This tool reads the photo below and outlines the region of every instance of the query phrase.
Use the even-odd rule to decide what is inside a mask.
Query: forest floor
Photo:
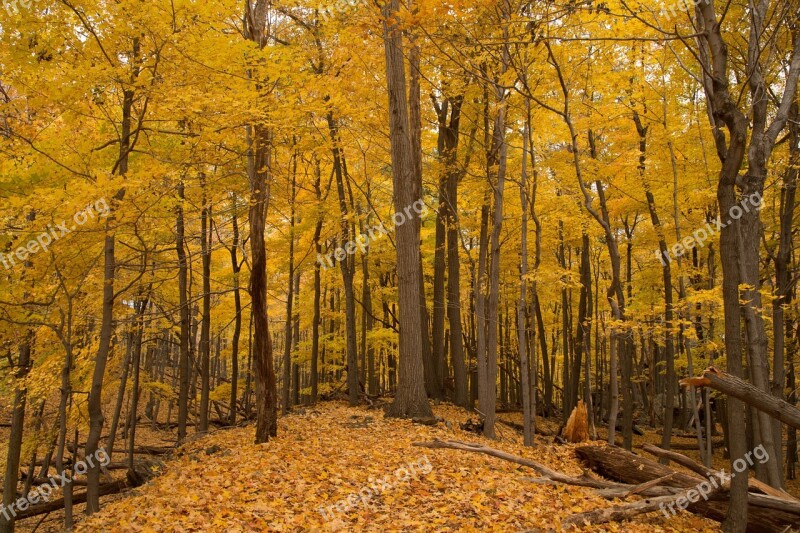
[[[480,454],[416,447],[412,443],[440,438],[477,442],[523,456],[573,476],[582,471],[571,446],[553,445],[550,437],[538,437],[536,448],[523,448],[519,434],[509,426],[498,425],[499,440],[491,441],[458,428],[471,416],[464,410],[447,405],[434,406],[435,414],[448,422],[432,427],[383,417],[382,411],[348,407],[340,403],[329,403],[299,410],[279,420],[279,436],[264,445],[253,445],[254,426],[221,430],[184,445],[166,462],[162,473],[145,486],[104,501],[101,512],[87,519],[76,510],[77,532],[138,532],[161,531],[187,532],[286,531],[490,531],[559,530],[560,522],[574,513],[613,505],[580,487],[542,486],[524,480],[536,474],[524,467]],[[651,513],[626,523],[584,529],[590,531],[720,531],[716,523],[684,512],[668,520],[662,513]],[[59,513],[54,513],[38,526],[37,531],[59,531]],[[357,504],[347,509],[347,497],[360,492],[366,496]],[[21,522],[19,531],[31,531],[38,519]],[[499,415],[509,421],[519,415]]]

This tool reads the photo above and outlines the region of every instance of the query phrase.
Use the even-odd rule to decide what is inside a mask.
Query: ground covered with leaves
[[[125,531],[490,531],[559,530],[560,521],[574,513],[611,505],[583,488],[542,486],[524,480],[535,474],[521,466],[479,454],[416,447],[413,443],[437,438],[476,441],[533,459],[555,469],[575,475],[582,471],[569,446],[551,445],[551,439],[540,439],[536,448],[523,448],[518,434],[508,426],[500,425],[500,441],[489,441],[459,428],[470,415],[452,406],[435,406],[435,413],[447,422],[432,427],[401,420],[384,419],[380,411],[327,404],[281,418],[278,438],[264,445],[253,445],[253,427],[218,431],[184,446],[167,464],[162,474],[151,482],[106,505],[99,514],[81,521],[76,528],[78,532]],[[602,531],[718,531],[716,524],[685,513],[669,520],[657,512],[624,524],[611,524]],[[352,506],[347,498],[360,493],[365,496]]]

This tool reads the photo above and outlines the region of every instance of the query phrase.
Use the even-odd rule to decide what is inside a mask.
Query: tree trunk
[[[339,137],[338,126],[331,111],[327,118],[331,140],[333,144],[333,162],[340,209],[341,245],[345,250],[345,256],[339,261],[343,280],[345,295],[345,311],[346,345],[348,398],[350,406],[358,405],[359,388],[358,383],[358,361],[354,283],[355,265],[354,253],[356,244],[351,233],[350,213],[345,190],[346,164]]]
[[[284,331],[283,375],[282,392],[282,404],[281,411],[284,416],[288,413],[291,406],[290,390],[291,384],[292,350],[292,339],[293,317],[295,270],[294,256],[295,240],[295,229],[296,215],[295,208],[296,186],[296,174],[293,172],[291,185],[290,210],[289,247],[289,259],[286,306],[286,319]]]
[[[517,337],[520,361],[521,389],[523,409],[523,438],[525,446],[532,446],[535,421],[531,408],[531,400],[532,394],[529,350],[527,340],[527,295],[528,259],[528,216],[527,207],[529,203],[528,198],[528,159],[530,136],[530,106],[528,102],[526,121],[523,134],[522,171],[519,189],[520,195],[520,204],[522,209],[521,234],[520,273],[519,298],[517,304]]]
[[[10,435],[7,453],[5,475],[3,487],[3,505],[4,509],[10,509],[17,498],[17,484],[19,477],[19,471],[23,437],[25,412],[27,397],[27,388],[23,381],[31,369],[31,342],[33,338],[32,334],[25,332],[25,338],[19,347],[18,369],[16,373],[16,378],[19,382],[15,391],[12,415]],[[9,517],[4,513],[0,513],[0,533],[13,533],[15,519],[13,515]]]
[[[248,175],[250,186],[250,234],[252,268],[250,286],[254,330],[252,350],[255,372],[257,420],[255,442],[259,444],[267,442],[271,436],[277,436],[277,394],[268,317],[266,257],[265,239],[266,214],[271,176],[271,133],[266,125],[257,123],[248,127]],[[267,44],[266,26],[269,6],[268,0],[256,0],[254,7],[248,1],[245,6],[245,34],[247,39],[252,41],[262,48]],[[260,82],[255,84],[260,88]]]
[[[242,307],[240,285],[240,278],[241,264],[238,259],[238,250],[240,245],[239,226],[236,199],[234,195],[232,205],[232,226],[233,238],[230,250],[231,262],[233,274],[233,286],[235,311],[234,328],[231,343],[231,395],[230,399],[231,405],[229,424],[233,427],[236,423],[236,415],[238,399],[239,367],[239,345],[241,333],[242,319]]]
[[[202,305],[203,313],[201,321],[200,352],[201,395],[198,424],[196,428],[198,433],[204,433],[208,431],[209,408],[211,380],[210,373],[210,344],[211,310],[211,288],[210,284],[211,270],[211,219],[210,206],[207,195],[205,176],[201,174],[201,186],[203,190],[201,220],[201,246],[203,286]]]
[[[397,228],[397,267],[400,313],[400,367],[397,393],[394,401],[387,411],[388,416],[427,418],[432,417],[432,412],[426,396],[421,337],[423,333],[419,306],[420,296],[420,250],[419,246],[420,228],[419,220],[413,217]],[[402,34],[397,18],[400,4],[398,0],[389,0],[384,7],[384,36],[389,103],[390,133],[395,208],[399,214],[419,200],[419,181],[416,175],[416,154],[412,145],[406,88]]]
[[[178,185],[178,194],[179,200],[177,208],[176,229],[176,246],[178,261],[178,276],[180,331],[178,416],[178,440],[182,441],[186,436],[186,430],[188,415],[188,410],[190,379],[189,344],[190,340],[190,322],[188,296],[188,266],[185,242],[185,226],[183,205],[185,198],[185,186],[182,180]]]

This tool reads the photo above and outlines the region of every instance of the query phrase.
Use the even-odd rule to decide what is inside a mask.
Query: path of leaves
[[[584,488],[539,486],[523,480],[535,474],[525,468],[487,456],[448,450],[432,450],[411,445],[415,442],[446,437],[479,442],[530,458],[575,476],[582,471],[568,446],[553,446],[542,440],[535,449],[522,447],[517,433],[502,425],[499,443],[460,431],[457,425],[469,417],[464,411],[451,406],[437,406],[434,411],[451,426],[428,427],[405,421],[384,419],[381,412],[328,404],[280,419],[279,437],[264,445],[253,445],[253,427],[221,431],[186,445],[176,457],[169,461],[163,474],[144,487],[104,507],[100,513],[77,524],[77,532],[113,531],[136,532],[167,531],[179,532],[296,531],[417,531],[421,532],[559,530],[560,521],[575,512],[611,505]],[[585,529],[591,531],[718,531],[716,524],[685,513],[669,520],[657,512],[632,522]],[[319,508],[331,506],[378,480],[390,481],[394,486],[369,499],[368,505],[360,505],[326,522]],[[433,470],[401,482],[395,475],[397,469],[425,460],[426,455]]]

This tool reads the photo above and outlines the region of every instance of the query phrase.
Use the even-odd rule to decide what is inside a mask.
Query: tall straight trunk
[[[453,368],[454,388],[454,403],[466,408],[469,404],[467,369],[464,357],[461,311],[460,262],[459,253],[460,243],[458,201],[458,188],[462,173],[457,167],[457,155],[460,136],[460,124],[463,95],[446,100],[437,110],[440,130],[445,126],[445,135],[441,136],[440,147],[446,166],[446,175],[443,201],[445,206],[447,272],[447,314],[450,335],[449,339],[450,359]],[[446,122],[448,103],[451,107],[449,124]]]
[[[190,379],[189,345],[190,341],[190,321],[188,297],[188,267],[185,240],[185,227],[183,203],[185,199],[185,186],[182,180],[178,185],[178,196],[179,200],[177,208],[176,227],[176,246],[178,261],[178,279],[180,330],[178,416],[178,440],[182,441],[186,436],[186,430],[188,415],[188,410]]]
[[[102,409],[102,387],[106,364],[109,356],[111,340],[113,329],[113,309],[115,300],[114,285],[116,264],[115,259],[115,238],[113,234],[112,222],[107,222],[104,248],[104,280],[102,314],[99,345],[97,352],[88,403],[89,421],[89,430],[85,451],[85,457],[93,457],[98,450],[104,421],[104,417]],[[96,462],[94,467],[90,467],[87,473],[87,498],[86,511],[90,516],[99,510],[99,496],[100,472]]]
[[[211,316],[211,288],[210,284],[211,270],[211,210],[207,194],[205,176],[201,174],[201,186],[203,190],[201,220],[202,288],[203,292],[202,299],[202,310],[200,345],[200,354],[201,394],[198,425],[196,429],[198,433],[204,433],[208,431],[209,408],[211,380],[210,371],[210,338]]]
[[[241,333],[242,319],[242,306],[240,284],[240,278],[241,264],[238,259],[238,251],[240,244],[239,226],[236,199],[234,195],[232,203],[232,229],[233,237],[230,252],[233,275],[234,311],[235,309],[234,328],[231,343],[231,388],[229,424],[232,426],[236,424],[236,414],[238,398],[239,370],[239,346]]]
[[[29,332],[25,332],[25,338],[19,347],[18,368],[15,376],[19,382],[15,390],[10,433],[6,461],[6,473],[3,485],[3,507],[8,510],[8,519],[6,513],[0,513],[0,533],[13,533],[15,526],[15,513],[12,514],[12,507],[17,498],[17,485],[19,478],[19,473],[24,427],[25,412],[27,400],[27,387],[23,381],[31,369],[31,343],[34,337]]]
[[[116,263],[115,251],[116,241],[115,231],[116,219],[113,213],[117,203],[123,199],[126,190],[122,189],[114,197],[111,207],[111,212],[106,221],[104,247],[104,277],[101,326],[99,342],[96,354],[91,387],[87,402],[89,421],[89,429],[85,450],[85,457],[93,457],[97,453],[105,419],[102,410],[102,391],[106,365],[109,356],[113,331],[113,315],[116,296],[114,287]],[[133,140],[131,135],[133,102],[135,93],[133,89],[126,89],[123,93],[121,139],[119,157],[114,169],[118,175],[125,176],[128,170],[129,156],[133,148]],[[99,462],[92,462],[87,472],[87,490],[86,513],[90,516],[99,510],[100,474]],[[137,58],[139,50],[139,41],[135,38],[133,46],[133,55]],[[138,66],[134,65],[133,82],[138,76]]]
[[[486,397],[487,401],[485,407],[484,435],[491,438],[495,437],[494,427],[497,396],[496,392],[498,345],[500,274],[500,260],[501,236],[504,212],[504,193],[507,156],[507,145],[505,139],[506,118],[505,95],[498,95],[501,102],[494,128],[493,152],[497,154],[497,175],[494,187],[494,212],[490,247],[491,251],[491,265],[487,320],[488,324],[486,364],[487,368],[485,385],[487,390]]]
[[[592,395],[591,330],[593,311],[592,279],[589,236],[584,232],[583,239],[582,259],[581,266],[582,270],[581,277],[582,291],[585,291],[585,307],[579,327],[582,333],[584,357],[584,399],[587,409],[592,439],[597,440],[594,413],[594,407]]]
[[[548,417],[552,414],[553,408],[553,391],[554,387],[553,380],[553,372],[550,366],[550,360],[547,345],[547,334],[544,323],[540,300],[538,295],[537,284],[534,282],[532,290],[533,305],[536,318],[537,329],[542,360],[543,366],[543,391],[544,395],[543,408],[543,416]]]
[[[300,365],[295,361],[292,365],[292,405],[300,405]],[[296,351],[299,343],[300,329],[300,316],[299,312],[295,312],[293,320],[292,347],[292,354]],[[294,294],[295,302],[294,306],[295,310],[299,309],[300,287],[300,280],[301,274],[299,270],[296,270],[294,278]]]
[[[562,367],[562,421],[565,425],[574,406],[573,399],[576,403],[577,397],[573,398],[571,387],[569,372],[570,366],[570,346],[569,341],[572,334],[570,323],[570,305],[569,294],[567,288],[567,277],[564,273],[561,278],[562,283],[560,308],[561,314],[562,358],[563,362]],[[559,220],[559,235],[558,258],[560,269],[565,273],[571,269],[567,264],[566,255],[566,248],[564,240],[564,225],[563,220]]]
[[[248,145],[247,166],[250,189],[250,234],[252,268],[250,286],[253,325],[252,354],[254,365],[257,417],[255,443],[260,444],[277,435],[277,394],[268,317],[267,286],[267,261],[265,241],[266,214],[272,173],[271,168],[271,153],[272,135],[267,125],[260,122],[248,127]],[[248,0],[245,5],[245,37],[263,49],[269,40],[266,29],[269,5],[269,0],[257,0],[253,6]],[[257,88],[261,88],[261,82],[256,81]]]
[[[774,353],[773,366],[774,370],[773,395],[784,400],[784,387],[786,383],[786,319],[784,310],[791,300],[791,276],[790,271],[793,248],[793,225],[796,200],[798,169],[800,162],[800,123],[800,109],[795,101],[790,112],[789,128],[790,140],[790,159],[789,166],[785,173],[780,202],[780,229],[778,250],[775,259],[775,299],[772,303],[772,310],[774,345]],[[777,462],[779,466],[783,464],[781,443],[782,435],[780,422],[773,420],[773,439],[776,445],[775,450],[778,455]]]
[[[253,129],[253,146],[250,150],[252,163],[250,167],[251,194],[250,211],[252,269],[250,287],[253,321],[253,338],[252,355],[254,363],[257,421],[255,442],[258,444],[267,442],[269,438],[277,436],[277,394],[268,317],[265,233],[267,203],[269,195],[267,182],[270,178],[271,158],[270,150],[271,136],[265,126],[257,125]]]
[[[345,295],[345,311],[346,345],[348,398],[350,406],[357,406],[359,394],[357,340],[354,281],[355,273],[355,262],[353,254],[347,253],[343,259],[339,261],[343,280]],[[336,181],[341,220],[340,225],[341,247],[346,250],[355,246],[351,230],[350,211],[348,205],[345,187],[346,171],[346,163],[339,139],[338,125],[331,111],[327,117],[331,140],[333,144],[332,150],[334,173]]]
[[[489,241],[489,230],[491,191],[488,182],[484,187],[483,201],[481,208],[481,219],[479,239],[478,243],[479,249],[477,270],[473,278],[473,292],[475,323],[475,339],[477,370],[477,387],[479,411],[484,414],[493,400],[489,398],[487,351],[487,321],[486,308],[487,300],[485,290],[487,282],[487,272]],[[491,160],[490,101],[488,86],[485,82],[483,88],[483,119],[484,147],[486,151],[486,176],[488,181],[491,171]]]
[[[319,261],[316,261],[314,267],[314,292],[312,330],[312,342],[310,371],[311,389],[311,396],[310,401],[313,405],[317,402],[318,394],[319,372],[319,357],[320,353],[319,348],[321,320],[321,265]],[[321,256],[322,248],[320,241],[323,225],[323,218],[321,212],[318,216],[314,234],[314,244],[317,257]],[[321,186],[321,172],[319,163],[317,162],[315,173],[315,180],[314,185],[317,201],[321,203],[322,199]]]
[[[500,272],[501,238],[504,214],[504,197],[508,146],[506,142],[506,128],[509,96],[504,86],[496,84],[494,88],[498,107],[493,133],[491,162],[488,167],[493,171],[496,166],[496,181],[493,185],[494,193],[494,211],[491,241],[491,265],[489,295],[487,350],[486,362],[487,366],[486,386],[488,403],[485,410],[484,435],[491,438],[495,437],[494,427],[496,415],[496,406],[497,396],[496,391],[499,324]],[[503,26],[503,34],[506,42],[509,36],[508,22],[511,17],[509,0],[504,0],[500,10],[500,22]],[[510,60],[508,47],[503,45],[500,78],[508,72]]]
[[[483,204],[481,210],[481,221],[479,243],[479,256],[477,264],[477,270],[474,280],[473,295],[475,310],[475,347],[476,345],[478,403],[481,413],[485,413],[489,406],[491,401],[489,397],[488,382],[487,347],[487,326],[485,286],[487,281],[487,272],[489,233],[490,188],[486,187],[484,193]]]
[[[65,331],[61,338],[65,351],[65,359],[61,369],[61,380],[59,410],[59,428],[58,432],[55,465],[57,472],[64,472],[65,465],[64,460],[66,449],[66,441],[68,429],[68,411],[71,400],[72,389],[71,384],[71,373],[73,362],[73,319],[74,299],[72,295],[67,295],[67,309],[65,325]],[[64,530],[71,530],[73,525],[72,506],[73,485],[69,484],[63,488],[64,510]]]
[[[520,361],[520,376],[523,411],[523,438],[525,446],[533,446],[533,428],[535,424],[535,419],[531,410],[531,398],[532,394],[529,350],[527,340],[527,281],[529,265],[528,260],[528,216],[527,207],[529,203],[528,196],[528,159],[530,135],[530,106],[528,100],[527,114],[523,135],[522,171],[519,189],[521,210],[522,210],[519,298],[517,304],[517,337]]]
[[[789,166],[785,173],[780,205],[780,240],[779,249],[775,260],[776,276],[775,286],[777,299],[773,303],[775,389],[773,393],[778,398],[783,398],[782,386],[791,391],[789,401],[793,404],[796,397],[794,378],[794,353],[796,349],[796,342],[793,316],[784,314],[784,309],[790,306],[793,299],[794,288],[790,282],[790,275],[793,253],[793,221],[796,203],[798,168],[800,164],[800,106],[795,102],[790,112],[789,128],[790,138],[790,159]],[[795,463],[797,459],[797,430],[789,427],[787,439],[786,468],[787,478],[794,479]],[[775,433],[775,441],[779,443],[781,438],[780,424],[776,424]],[[786,374],[787,361],[789,370]]]
[[[378,394],[375,367],[375,351],[369,336],[374,327],[372,297],[372,293],[369,276],[369,264],[368,260],[369,249],[368,246],[362,260],[362,284],[363,320],[363,340],[364,346],[361,348],[365,355],[365,369],[366,367],[364,387],[369,395],[374,395]]]
[[[296,153],[293,157],[294,167],[290,189],[290,204],[289,253],[289,265],[286,307],[286,319],[284,331],[284,344],[282,380],[282,403],[281,410],[283,415],[287,414],[291,406],[290,390],[291,384],[292,350],[293,307],[294,303],[295,264],[294,259],[296,214],[295,209],[296,187]]]
[[[435,224],[434,280],[433,287],[432,353],[436,386],[432,391],[435,399],[440,399],[444,392],[445,360],[445,319],[446,313],[445,288],[447,223],[449,207],[447,203],[447,171],[439,181],[438,207]],[[440,113],[439,128],[439,149],[440,159],[443,159],[445,149],[443,136],[444,132]]]
[[[543,413],[545,417],[549,416],[552,404],[553,384],[551,375],[549,371],[549,364],[546,334],[538,294],[538,283],[534,281],[531,287],[531,319],[536,321],[536,327],[532,329],[532,335],[534,354],[536,349],[536,339],[537,337],[543,365],[544,396]],[[536,209],[536,203],[539,175],[536,167],[535,154],[532,148],[530,152],[533,166],[533,180],[530,207],[530,216],[534,223],[535,233],[534,272],[538,272],[541,265],[542,255],[542,225]],[[536,399],[538,392],[538,362],[534,356],[532,368],[534,379],[532,409],[533,417],[537,414]]]
[[[467,370],[463,345],[463,336],[461,312],[460,262],[459,253],[460,239],[457,215],[451,214],[448,224],[447,247],[447,267],[448,271],[447,280],[447,310],[450,338],[449,337],[450,359],[453,368],[454,388],[454,403],[466,408],[469,404],[468,381]],[[448,185],[448,198],[454,211],[457,210],[458,180],[457,176],[451,174]]]
[[[661,447],[670,450],[673,427],[674,403],[674,395],[676,378],[674,365],[675,355],[675,348],[673,331],[674,311],[670,256],[667,245],[664,229],[657,212],[654,196],[646,179],[646,161],[647,137],[649,126],[644,125],[638,113],[634,112],[633,118],[640,139],[639,148],[640,153],[638,171],[645,185],[645,191],[651,222],[658,235],[659,241],[659,256],[662,267],[662,277],[664,288],[664,295],[665,311],[664,315],[666,376],[664,413],[663,417],[664,425]],[[668,463],[667,458],[660,458],[661,463]]]
[[[421,76],[420,65],[421,51],[417,42],[418,38],[414,29],[409,29],[404,33],[408,36],[409,46],[408,61],[409,65],[408,70],[409,77],[407,98],[408,106],[408,122],[415,180],[417,193],[414,201],[421,199],[422,189],[422,121],[421,98]],[[436,356],[431,338],[431,331],[430,314],[427,304],[426,291],[422,263],[422,257],[420,253],[419,278],[419,305],[421,329],[421,342],[426,391],[429,397],[438,400],[442,398],[442,387],[441,378],[437,371]],[[417,15],[417,10],[414,0],[408,0],[407,7],[410,13]]]
[[[387,410],[388,416],[429,418],[433,415],[426,396],[424,365],[422,355],[422,329],[420,308],[420,221],[413,217],[397,228],[397,269],[400,310],[400,358],[398,387],[394,402]],[[420,194],[416,160],[418,156],[411,141],[411,127],[406,89],[402,32],[397,19],[400,7],[400,0],[390,0],[383,6],[385,49],[391,150],[395,207],[397,212],[401,212],[419,200]]]
[[[582,237],[580,270],[581,282],[579,301],[578,319],[579,323],[575,329],[576,333],[573,364],[571,372],[571,386],[574,400],[573,407],[577,405],[577,399],[582,391],[584,400],[591,417],[591,399],[587,387],[590,383],[590,377],[588,370],[584,372],[585,363],[590,361],[589,340],[591,329],[591,274],[590,241],[588,234],[584,233]],[[581,375],[584,375],[585,386],[581,392],[580,381]]]
[[[136,426],[138,418],[138,407],[140,379],[141,358],[144,332],[145,320],[144,316],[149,304],[149,296],[145,296],[136,303],[137,310],[137,314],[135,322],[134,345],[132,360],[132,370],[133,370],[130,408],[129,413],[128,458],[128,467],[131,471],[134,467],[134,450],[136,430]]]
[[[129,332],[127,336],[126,349],[122,365],[122,369],[120,379],[120,384],[118,389],[116,405],[113,414],[112,420],[106,445],[109,457],[113,458],[113,453],[119,421],[121,414],[129,374],[130,364],[133,348],[132,336]]]

